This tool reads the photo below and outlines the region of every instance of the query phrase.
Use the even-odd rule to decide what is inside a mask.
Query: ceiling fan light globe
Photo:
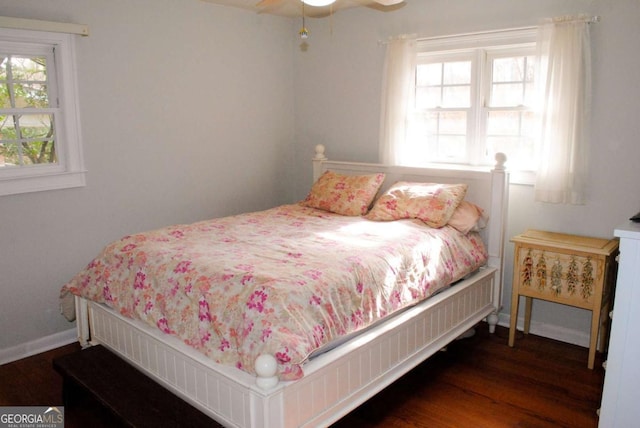
[[[320,7],[327,6],[335,2],[337,0],[300,0],[307,5],[315,7]]]

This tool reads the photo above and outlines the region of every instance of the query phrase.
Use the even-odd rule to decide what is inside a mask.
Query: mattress
[[[304,364],[313,352],[342,337],[362,330],[384,318],[429,297],[486,263],[486,249],[477,233],[464,234],[452,227],[430,228],[419,220],[371,221],[359,216],[343,216],[295,204],[290,204],[263,211],[169,227],[123,237],[109,245],[62,289],[67,292],[107,305],[127,317],[140,320],[178,338],[218,363],[233,366],[253,374],[254,359],[263,352],[276,356],[280,380],[293,380],[304,376]]]

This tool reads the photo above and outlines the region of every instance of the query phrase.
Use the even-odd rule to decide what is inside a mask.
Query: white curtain
[[[414,98],[416,59],[416,37],[405,35],[390,40],[387,45],[386,56],[383,72],[379,151],[379,159],[382,164],[408,164],[410,160],[407,154],[407,149],[405,142],[411,105]]]
[[[591,82],[590,59],[589,19],[581,17],[561,17],[542,25],[539,30],[538,56],[541,109],[542,148],[535,186],[535,200],[543,202],[574,204],[585,204],[585,199],[588,163],[588,126],[590,110],[590,92]]]

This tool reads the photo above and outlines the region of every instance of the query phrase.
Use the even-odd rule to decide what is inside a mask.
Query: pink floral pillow
[[[332,212],[343,215],[350,216],[357,216],[366,214],[385,177],[384,173],[368,175],[360,175],[356,176],[340,174],[332,171],[326,171],[314,184],[309,194],[302,204],[306,206]]]
[[[386,221],[410,218],[416,218],[421,220],[431,227],[438,228],[445,226],[458,206],[465,197],[468,186],[464,184],[411,183],[407,182],[397,182],[378,199],[366,218],[379,221]]]
[[[488,219],[483,209],[473,203],[463,200],[455,210],[447,224],[466,234],[472,231],[477,231],[485,227]]]

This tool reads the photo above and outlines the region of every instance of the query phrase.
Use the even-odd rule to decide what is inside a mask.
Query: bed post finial
[[[325,153],[325,146],[322,144],[317,144],[315,147],[315,153],[314,160],[318,160],[322,161],[327,160],[327,158],[324,153]]]
[[[505,166],[507,159],[506,153],[498,152],[495,155],[495,159],[496,163],[494,167],[494,170],[502,171],[506,169]]]
[[[277,362],[274,356],[269,354],[260,354],[255,361],[255,370],[257,375],[256,382],[257,386],[264,390],[269,389],[277,385],[279,380],[276,375],[277,369]]]
[[[322,163],[328,160],[325,154],[325,147],[322,143],[315,146],[315,155],[312,160],[313,162],[313,182],[315,183],[322,173],[323,172]]]

